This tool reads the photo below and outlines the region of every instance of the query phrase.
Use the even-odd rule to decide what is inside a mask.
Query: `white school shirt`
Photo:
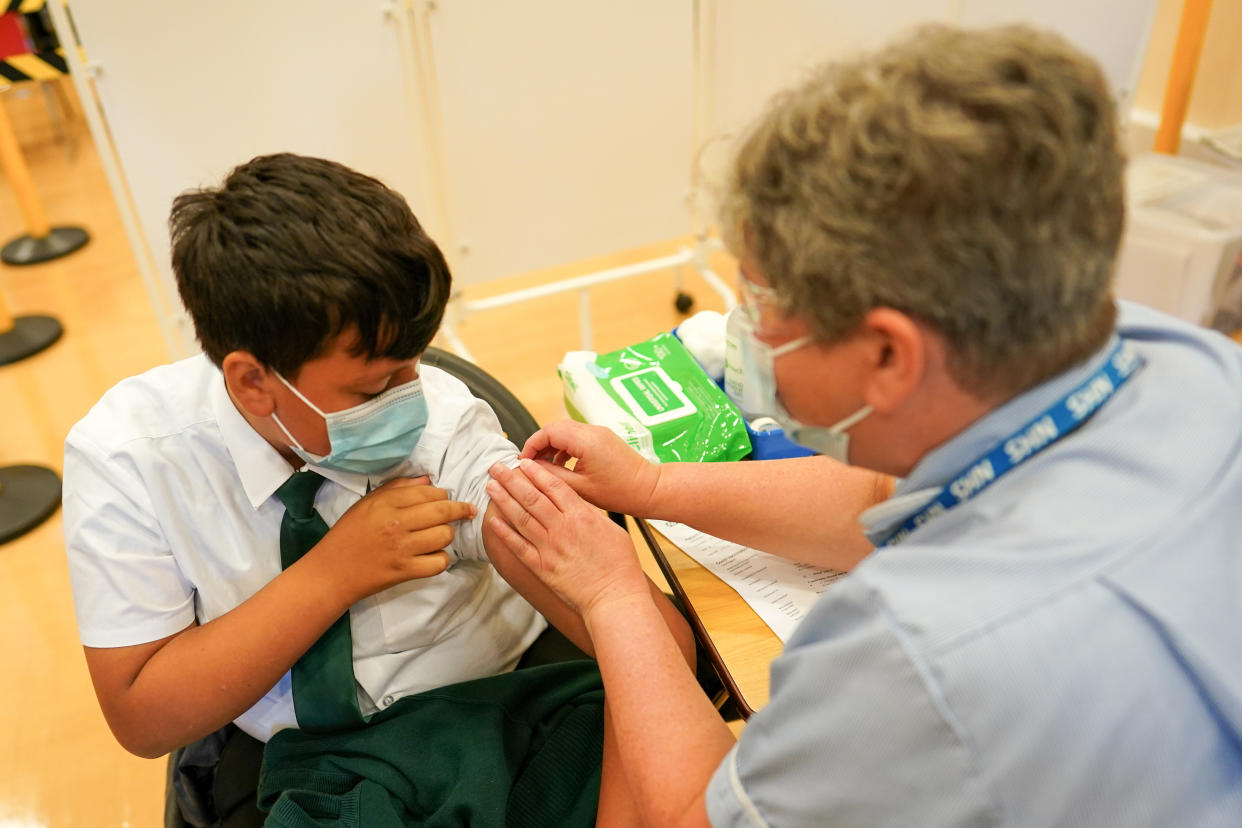
[[[1117,332],[1147,361],[1087,423],[993,482],[989,488],[917,528],[898,545],[879,548],[817,601],[772,665],[770,703],[753,717],[709,783],[706,806],[713,826],[768,826],[1093,826],[1231,828],[1242,825],[1242,349],[1226,338],[1141,307],[1122,303]],[[995,409],[923,458],[891,499],[861,516],[870,537],[877,543],[930,501],[948,480],[1090,376],[1105,360],[1116,337],[1092,358]]]
[[[173,635],[196,621],[203,625],[238,606],[280,573],[279,528],[285,510],[273,493],[294,472],[286,460],[248,425],[229,398],[220,371],[201,354],[123,381],[104,395],[66,438],[63,496],[64,530],[80,638],[85,647],[127,647]],[[433,484],[478,507],[478,518],[456,524],[450,567],[438,576],[406,582],[358,602],[350,610],[355,675],[360,709],[367,716],[405,696],[451,683],[509,671],[547,623],[490,565],[482,541],[482,519],[489,501],[484,491],[490,465],[517,456],[489,407],[473,397],[463,383],[445,372],[424,364],[419,371],[430,410],[427,427],[408,461],[381,478],[317,469],[327,479],[316,496],[316,508],[330,526],[368,490],[395,476],[428,474]],[[241,729],[264,742],[280,728],[297,727],[289,673],[235,722]]]

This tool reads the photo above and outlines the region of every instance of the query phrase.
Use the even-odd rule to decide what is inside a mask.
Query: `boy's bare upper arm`
[[[150,659],[166,645],[196,624],[192,624],[179,632],[161,639],[136,645],[104,648],[83,646],[87,666],[96,694],[106,719],[113,725],[113,719],[120,711],[124,697]]]

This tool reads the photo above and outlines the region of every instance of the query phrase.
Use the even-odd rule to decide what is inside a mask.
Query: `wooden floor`
[[[50,314],[64,324],[64,338],[42,353],[0,369],[0,465],[35,463],[61,470],[63,437],[104,391],[121,379],[170,360],[96,153],[80,120],[75,128],[76,152],[54,137],[40,93],[13,89],[2,97],[17,125],[23,152],[52,225],[82,225],[93,237],[85,249],[54,262],[22,268],[0,266],[0,293],[13,315]],[[0,546],[0,650],[6,661],[0,678],[0,828],[47,826],[161,826],[164,762],[134,758],[115,744],[96,706],[77,637],[63,548],[59,513],[27,535]],[[578,348],[577,297],[567,295],[475,315],[459,331],[478,362],[513,389],[541,422],[563,415],[555,366],[565,351]],[[681,317],[673,308],[673,274],[665,272],[593,289],[596,351],[622,347],[676,325]],[[0,244],[22,234],[22,222],[10,186],[0,178]],[[524,286],[583,269],[580,265],[492,284],[467,296]],[[683,241],[603,258],[592,266],[610,266],[675,251]],[[686,285],[701,307],[721,308],[721,300],[693,275]],[[712,262],[720,274],[731,278],[733,263],[722,254]]]

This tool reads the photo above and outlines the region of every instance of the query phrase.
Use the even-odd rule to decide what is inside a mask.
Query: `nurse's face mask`
[[[755,333],[761,314],[761,303],[771,304],[776,297],[771,288],[755,284],[744,276],[740,276],[742,306],[749,324],[745,328],[740,344],[746,372],[744,381],[748,384],[755,383],[756,395],[754,399],[763,400],[762,409],[780,424],[787,438],[799,445],[848,465],[850,440],[847,430],[871,414],[873,409],[870,405],[865,405],[851,415],[828,427],[806,425],[795,419],[784,407],[780,400],[774,372],[774,365],[777,358],[811,344],[813,340],[807,335],[776,346],[770,345],[758,339]]]
[[[329,454],[320,456],[306,451],[273,412],[273,418],[290,442],[292,451],[306,463],[323,468],[369,475],[377,474],[390,469],[407,459],[418,443],[427,423],[428,411],[420,377],[392,388],[357,406],[334,412],[323,412],[277,372],[276,377],[308,406],[324,419],[330,443]]]

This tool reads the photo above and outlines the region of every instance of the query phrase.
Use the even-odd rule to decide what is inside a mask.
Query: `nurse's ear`
[[[279,381],[271,371],[264,367],[254,355],[246,351],[239,350],[228,353],[222,361],[221,369],[228,392],[235,403],[247,413],[257,418],[266,418],[274,412],[277,403],[272,393],[273,385]]]
[[[880,414],[891,414],[912,398],[928,378],[929,370],[934,370],[937,356],[943,349],[928,339],[935,336],[928,328],[907,315],[894,309],[881,307],[873,309],[864,315],[860,328],[870,364],[863,392],[865,402]]]

